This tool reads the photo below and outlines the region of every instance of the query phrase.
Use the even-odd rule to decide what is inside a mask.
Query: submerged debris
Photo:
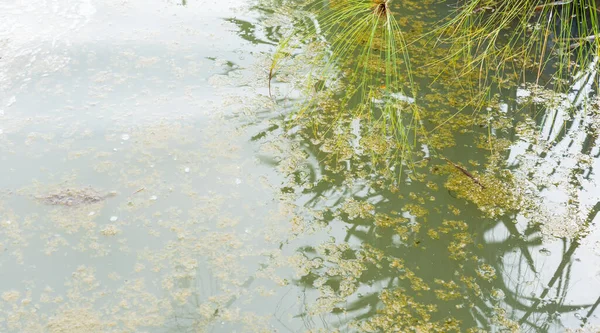
[[[116,196],[117,192],[113,191],[103,194],[90,187],[85,187],[83,188],[68,188],[62,189],[43,195],[36,196],[37,199],[44,203],[49,205],[72,206],[91,204],[103,201],[107,198]]]

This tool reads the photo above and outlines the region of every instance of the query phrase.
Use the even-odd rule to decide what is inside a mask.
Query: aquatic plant
[[[345,0],[328,3],[317,2],[306,5],[304,23],[290,33],[289,37],[282,40],[273,57],[272,65],[269,70],[269,94],[272,95],[271,82],[276,80],[283,61],[292,56],[294,47],[303,47],[306,53],[314,53],[310,67],[307,71],[304,84],[306,97],[297,114],[298,118],[309,118],[316,113],[331,112],[334,116],[327,130],[335,130],[340,124],[342,117],[360,118],[379,123],[384,139],[395,138],[399,146],[396,152],[409,153],[412,145],[409,141],[421,127],[419,110],[414,103],[416,93],[411,71],[406,42],[401,29],[392,12],[389,0]]]
[[[550,84],[560,92],[570,89],[571,76],[575,73],[586,70],[598,55],[599,38],[598,2],[594,0],[567,0],[547,2],[536,0],[469,0],[458,2],[456,9],[449,16],[447,22],[440,26],[440,31],[444,33],[442,40],[452,43],[455,47],[455,52],[448,57],[467,57],[471,64],[470,70],[478,70],[483,88],[487,88],[494,81],[502,85],[508,82],[513,83],[534,79],[538,84]]]
[[[567,91],[572,88],[574,74],[595,67],[599,40],[598,6],[595,0],[568,0],[542,3],[538,0],[466,0],[457,2],[454,10],[445,18],[437,17],[435,24],[429,24],[427,32],[422,30],[422,22],[405,23],[400,15],[409,7],[424,9],[430,2],[414,3],[410,1],[394,5],[388,0],[345,0],[330,2],[312,2],[303,7],[299,25],[280,44],[274,54],[269,72],[269,94],[273,93],[270,82],[278,80],[278,72],[287,58],[293,58],[298,54],[293,51],[302,45],[304,52],[314,53],[304,84],[305,102],[300,108],[297,117],[310,117],[315,113],[332,112],[338,115],[329,126],[335,129],[339,119],[348,114],[375,122],[382,122],[383,126],[372,125],[382,131],[384,140],[395,137],[403,157],[407,156],[419,136],[427,142],[428,133],[438,130],[440,126],[424,129],[423,112],[418,106],[424,96],[414,78],[423,67],[436,72],[432,81],[445,79],[444,72],[463,78],[467,87],[474,78],[478,86],[469,88],[471,99],[462,101],[451,117],[470,108],[479,111],[488,107],[496,90],[534,80],[536,84],[551,85],[558,91]],[[415,68],[410,64],[420,57],[424,47],[424,40],[428,48],[436,48],[441,51],[438,58]],[[408,41],[406,37],[408,29],[412,35]]]

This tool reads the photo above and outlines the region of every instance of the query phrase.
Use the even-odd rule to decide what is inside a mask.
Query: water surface
[[[306,99],[299,88],[312,55],[299,48],[295,57],[279,69],[269,98],[268,74],[276,44],[298,23],[299,7],[280,2],[247,1],[107,1],[100,3],[78,0],[55,2],[37,0],[0,4],[0,159],[2,175],[0,198],[0,328],[7,332],[387,332],[510,331],[561,332],[567,329],[595,332],[600,324],[596,308],[600,302],[600,234],[597,229],[600,190],[597,184],[599,105],[592,80],[586,75],[573,79],[573,94],[557,95],[532,84],[504,89],[485,114],[474,117],[470,109],[456,115],[470,78],[442,77],[443,83],[431,79],[440,72],[425,66],[445,51],[425,49],[415,61],[416,77],[422,88],[417,103],[422,103],[429,128],[437,128],[430,143],[417,146],[412,168],[380,160],[390,144],[380,139],[367,119],[349,116],[339,120],[330,104],[323,103],[312,118],[290,118]],[[407,0],[405,9],[416,34],[446,8],[442,5],[418,15],[419,5]],[[452,163],[472,172],[482,183],[477,184]],[[435,149],[453,163],[431,155]],[[331,130],[325,124],[343,124]]]

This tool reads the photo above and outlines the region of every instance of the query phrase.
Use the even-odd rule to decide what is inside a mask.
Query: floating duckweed
[[[428,181],[426,185],[428,188],[434,191],[438,191],[439,187],[438,184],[431,181]]]
[[[458,299],[463,296],[459,287],[454,281],[446,281],[439,279],[435,279],[434,282],[439,285],[443,289],[435,289],[434,291],[438,299],[446,301]]]
[[[464,198],[476,204],[479,209],[490,217],[497,217],[502,215],[509,211],[513,211],[518,209],[521,202],[521,197],[512,188],[508,187],[506,182],[490,175],[485,174],[481,175],[475,172],[472,173],[485,188],[475,182],[460,171],[452,168],[451,174],[445,184],[446,188],[456,193],[458,197]]]
[[[114,236],[120,233],[122,231],[115,225],[110,224],[101,229],[101,234],[105,236]]]
[[[345,202],[342,208],[342,211],[347,214],[349,220],[353,220],[357,218],[363,219],[372,217],[374,213],[374,206],[364,201],[359,201],[353,198],[348,198]]]
[[[412,290],[417,291],[425,291],[430,290],[430,288],[424,280],[416,275],[412,270],[405,268],[404,270],[404,274],[400,276],[400,279],[406,279],[410,282],[410,286]]]
[[[418,195],[414,192],[410,192],[409,194],[409,198],[410,198],[415,201],[416,201],[420,204],[423,205],[425,204],[425,200],[423,196]]]
[[[451,259],[461,261],[466,260],[469,254],[469,249],[468,251],[467,246],[473,244],[473,234],[465,232],[461,232],[459,233],[455,233],[452,235],[453,241],[451,241],[448,247]]]
[[[100,314],[95,312],[88,308],[75,308],[73,309],[64,309],[54,316],[50,318],[46,329],[51,333],[63,333],[67,332],[78,333],[98,333],[105,332],[106,328],[103,324],[100,318]]]
[[[2,294],[2,298],[5,302],[12,303],[16,302],[19,298],[20,297],[20,293],[18,291],[14,290],[10,291],[4,292]]]
[[[439,228],[439,231],[446,234],[450,233],[454,230],[459,230],[463,231],[468,230],[469,227],[467,223],[463,221],[448,220],[444,220],[442,224],[444,226]]]
[[[380,265],[383,260],[386,256],[385,252],[372,246],[368,244],[363,244],[362,249],[357,255],[357,259],[361,260],[361,261],[375,265]],[[394,259],[394,262],[401,261],[400,259]]]
[[[412,204],[407,204],[404,206],[404,210],[408,211],[410,214],[416,217],[424,217],[428,214],[428,210],[423,207],[422,205]]]
[[[495,307],[493,312],[492,321],[497,325],[502,328],[506,331],[512,333],[517,333],[522,332],[518,323],[510,319],[508,315],[506,310],[500,307]]]
[[[438,231],[437,231],[433,229],[429,229],[428,232],[427,231],[429,237],[433,239],[439,239],[440,237]]]
[[[375,225],[379,227],[386,228],[398,226],[398,225],[403,224],[409,221],[409,219],[404,217],[398,216],[393,216],[393,217],[387,214],[382,214],[378,213],[375,217]]]
[[[477,271],[477,275],[489,282],[496,278],[496,273],[495,269],[491,266],[487,264],[482,264],[478,267]]]
[[[443,319],[438,321],[432,321],[431,316],[438,311],[436,306],[431,304],[428,305],[419,303],[413,298],[407,295],[404,290],[399,288],[392,290],[384,290],[380,295],[380,299],[384,306],[383,308],[377,311],[377,315],[357,324],[358,328],[364,332],[449,332],[460,332],[460,321]]]
[[[494,288],[491,292],[491,296],[494,300],[501,301],[505,298],[505,293],[500,289]]]
[[[453,214],[457,216],[459,216],[461,212],[460,209],[459,209],[453,205],[450,204],[446,207],[448,207],[448,211],[449,211]]]
[[[473,276],[462,275],[459,280],[464,283],[464,285],[467,289],[472,291],[474,296],[479,297],[481,297],[483,293],[481,288],[479,284],[477,283],[477,279]]]

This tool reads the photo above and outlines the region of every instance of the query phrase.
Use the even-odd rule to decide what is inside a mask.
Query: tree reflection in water
[[[314,164],[307,163],[305,171],[297,171],[294,178],[303,190],[301,201],[312,209],[324,211],[327,223],[334,228],[346,227],[346,235],[334,242],[344,249],[344,254],[331,260],[327,251],[317,251],[315,246],[298,249],[308,260],[324,262],[297,282],[303,289],[319,288],[321,298],[327,298],[332,291],[339,296],[332,310],[336,315],[325,316],[325,321],[339,322],[340,328],[357,326],[364,330],[420,328],[443,331],[450,329],[463,330],[476,327],[488,330],[497,330],[501,327],[540,332],[557,330],[566,314],[586,312],[581,317],[582,327],[593,316],[599,301],[592,303],[579,303],[569,296],[569,290],[582,279],[571,276],[576,254],[587,232],[557,240],[541,232],[540,221],[524,218],[520,210],[514,209],[496,218],[489,218],[463,196],[444,189],[450,177],[463,177],[464,186],[474,192],[476,185],[442,161],[432,161],[413,170],[405,169],[405,175],[395,175],[372,166],[370,160],[354,156],[345,161],[337,161],[334,153],[324,153],[321,146],[308,143],[314,141],[313,132],[296,133],[296,139],[304,140],[308,154],[321,162],[319,170],[314,170]],[[346,298],[340,289],[341,281],[352,277],[335,275],[333,267],[358,260],[365,264],[356,277],[356,292]],[[571,154],[589,154],[598,144],[592,134],[587,134],[579,146],[571,143]],[[562,256],[556,268],[549,267],[545,255],[550,253],[542,245],[556,247],[557,242],[561,244],[562,252],[552,251],[552,258]],[[600,200],[589,211],[580,229],[587,231],[600,209]],[[562,134],[549,148],[562,147],[563,140],[570,140],[568,123]],[[460,158],[465,161],[486,158],[487,154],[483,152]],[[320,174],[315,186],[304,187],[303,179],[313,179],[315,174]],[[552,153],[537,154],[531,150],[522,152],[542,159]],[[408,307],[409,313],[385,310],[394,307]],[[569,172],[593,174],[591,169],[586,172],[572,167]],[[318,312],[308,307],[304,315],[308,317]],[[391,302],[388,295],[397,291],[406,298],[395,295]],[[398,178],[408,180],[397,186],[393,181]],[[347,171],[338,166],[348,165],[353,166]],[[490,188],[490,196],[499,189]],[[537,184],[537,188],[543,189],[545,184]],[[516,186],[508,181],[505,186]],[[327,282],[316,282],[324,277]],[[314,175],[304,178],[303,173]],[[530,174],[534,170],[522,170]]]
[[[471,95],[478,87],[477,80],[467,75],[456,78],[462,63],[442,64],[438,61],[447,49],[429,49],[418,37],[427,24],[416,19],[410,21],[409,46],[418,57],[415,61],[415,77],[418,82],[426,128],[433,131],[427,139],[419,135],[414,139],[423,150],[414,152],[411,165],[404,166],[389,152],[399,148],[391,138],[382,138],[366,117],[340,116],[335,105],[336,92],[320,92],[302,118],[273,118],[266,129],[253,138],[262,144],[270,143],[280,136],[297,143],[297,155],[305,159],[288,171],[289,179],[281,192],[298,194],[297,203],[323,214],[321,219],[335,234],[342,230],[344,235],[320,244],[312,244],[298,248],[299,264],[306,273],[294,283],[303,290],[304,309],[300,315],[308,329],[324,328],[353,331],[517,331],[546,332],[593,322],[600,295],[591,295],[594,300],[578,302],[578,296],[569,296],[576,283],[586,283],[573,276],[578,251],[595,220],[600,206],[600,196],[588,195],[595,203],[581,204],[571,196],[564,202],[548,201],[550,184],[563,193],[600,193],[594,186],[593,165],[598,162],[597,110],[594,86],[597,74],[593,68],[584,70],[571,82],[573,94],[555,95],[550,99],[566,99],[574,113],[568,118],[559,118],[567,113],[543,98],[522,99],[541,90],[537,87],[528,90],[510,83],[496,87],[497,95],[486,112],[476,113],[481,104]],[[281,94],[275,96],[281,114],[293,113],[296,101],[287,98],[306,74],[293,72],[306,68],[292,62],[279,77]],[[270,20],[287,9],[285,3],[260,1],[258,8],[269,31],[281,31]],[[553,234],[557,226],[544,219],[551,216],[575,221],[574,234]],[[554,207],[543,207],[549,202],[580,213],[576,220],[561,210],[554,214]],[[480,176],[486,188],[481,188],[458,167]],[[255,30],[244,27],[244,38],[256,41]],[[440,157],[447,157],[460,167],[447,163]],[[290,157],[281,155],[278,164]],[[293,20],[294,24],[304,24],[301,19]]]

